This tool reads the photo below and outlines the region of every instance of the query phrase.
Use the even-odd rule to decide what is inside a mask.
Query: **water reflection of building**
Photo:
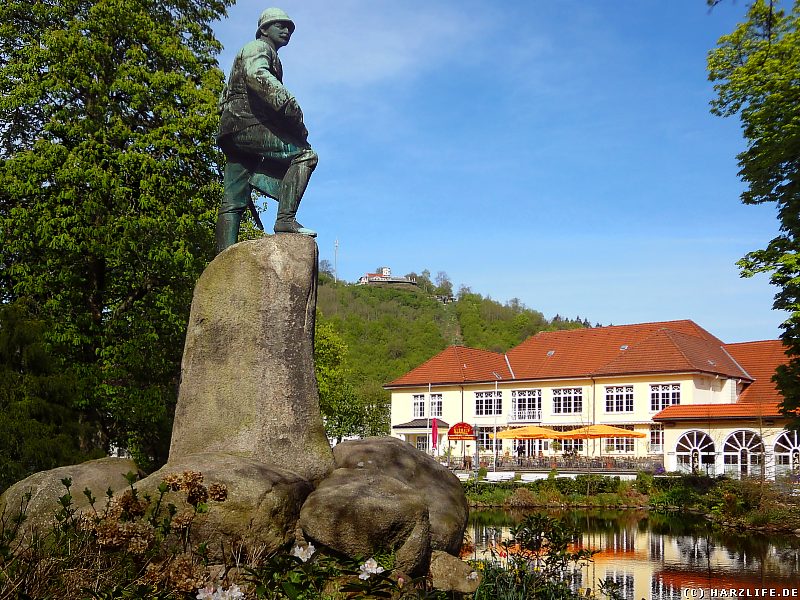
[[[597,550],[592,561],[574,576],[575,588],[598,588],[598,581],[609,579],[617,584],[626,599],[675,600],[687,597],[685,591],[695,588],[703,588],[709,598],[711,589],[722,590],[731,588],[776,590],[775,595],[780,596],[783,589],[794,589],[800,579],[800,547],[779,548],[765,539],[751,537],[739,542],[741,546],[733,547],[711,534],[670,534],[653,531],[645,519],[613,524],[593,520],[581,535],[579,546]],[[471,531],[476,547],[472,557],[490,559],[494,557],[489,549],[510,538],[509,527],[493,527],[486,525],[473,525]]]

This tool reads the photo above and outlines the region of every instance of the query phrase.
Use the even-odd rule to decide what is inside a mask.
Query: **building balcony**
[[[514,411],[508,414],[508,419],[509,423],[534,422],[541,422],[542,418],[542,413],[541,409],[523,409]]]

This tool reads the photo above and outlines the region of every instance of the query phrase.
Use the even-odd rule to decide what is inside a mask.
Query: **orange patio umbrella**
[[[646,438],[646,434],[608,425],[600,424],[595,424],[564,432],[554,432],[557,439],[591,439],[617,437],[640,438]]]
[[[509,429],[496,433],[498,434],[490,433],[489,438],[508,439],[516,439],[520,440],[527,439],[533,440],[552,439],[557,439],[561,434],[553,430],[535,425],[527,426]]]
[[[646,438],[646,434],[604,424],[595,424],[564,432],[559,433],[558,439],[593,439],[619,437],[636,438]],[[589,485],[587,482],[587,494],[588,496]],[[602,446],[599,453],[602,457]]]

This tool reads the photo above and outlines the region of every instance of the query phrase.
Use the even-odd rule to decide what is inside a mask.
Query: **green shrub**
[[[673,487],[673,488],[658,492],[651,496],[650,502],[653,507],[668,507],[691,508],[696,506],[701,500],[701,496],[691,489],[683,487]]]
[[[586,550],[570,550],[569,545],[577,539],[578,531],[569,527],[562,521],[539,514],[528,515],[519,525],[511,528],[511,539],[501,544],[494,557],[496,562],[481,562],[477,565],[484,578],[474,596],[474,600],[507,600],[529,598],[544,598],[569,600],[581,598],[576,592],[571,590],[563,575],[571,569],[588,562],[594,552]]]
[[[654,476],[650,473],[639,471],[637,475],[636,479],[633,485],[636,490],[641,494],[648,495],[652,493],[655,485],[654,480]]]

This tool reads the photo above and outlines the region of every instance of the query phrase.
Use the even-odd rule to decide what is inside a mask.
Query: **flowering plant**
[[[197,597],[196,595],[197,600],[239,600],[244,597],[244,593],[240,589],[238,585],[234,584],[227,589],[225,589],[221,586],[215,589],[213,585],[210,584],[205,587],[198,590]]]
[[[379,574],[384,572],[384,568],[378,565],[377,561],[373,558],[369,558],[365,563],[360,566],[360,570],[359,579],[363,580],[367,580],[371,575],[375,574]]]

